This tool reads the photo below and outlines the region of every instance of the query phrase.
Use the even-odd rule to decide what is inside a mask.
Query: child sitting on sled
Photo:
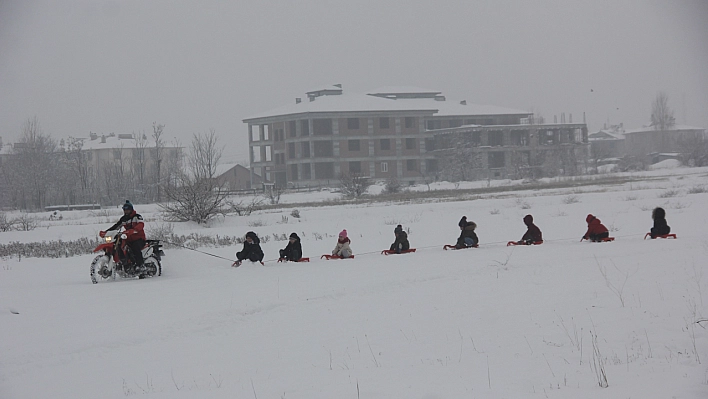
[[[289,242],[287,246],[279,251],[280,258],[289,261],[293,261],[298,262],[302,257],[302,249],[300,239],[298,235],[294,231],[289,237]]]
[[[247,259],[253,262],[259,262],[262,264],[264,254],[260,246],[260,241],[255,232],[249,231],[246,235],[242,251],[236,253],[237,260],[233,266],[240,266],[243,260]]]
[[[454,247],[458,249],[475,246],[479,243],[478,237],[475,232],[476,227],[477,227],[476,223],[467,220],[466,216],[463,216],[459,222],[458,225],[461,231],[460,235],[457,240],[456,246]]]
[[[523,235],[521,240],[517,242],[517,245],[531,245],[535,243],[539,243],[543,242],[541,230],[533,223],[533,216],[529,214],[524,217],[523,220],[524,223],[527,227],[527,232]]]
[[[395,253],[399,254],[403,251],[406,251],[410,249],[410,245],[407,237],[407,233],[403,230],[402,225],[399,224],[394,230],[395,237],[395,242],[391,245],[390,250],[395,252]]]
[[[670,234],[670,229],[665,218],[665,210],[660,207],[656,207],[652,212],[652,218],[654,221],[653,227],[651,228],[650,233],[651,238],[654,239],[658,236],[664,236]]]
[[[607,228],[602,224],[600,220],[591,214],[587,214],[586,221],[588,225],[588,229],[582,239],[586,239],[594,242],[598,242],[604,239],[609,237],[609,232]]]
[[[352,251],[350,247],[350,240],[348,237],[346,228],[339,233],[337,244],[332,252],[332,256],[338,256],[342,258],[348,258],[352,256]]]

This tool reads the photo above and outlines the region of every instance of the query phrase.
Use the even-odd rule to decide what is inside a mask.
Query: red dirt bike
[[[129,246],[125,246],[125,254],[123,254],[122,241],[127,237],[119,230],[115,230],[106,232],[103,238],[104,242],[98,245],[93,252],[104,252],[98,255],[91,263],[90,272],[91,280],[95,284],[100,281],[115,280],[116,276],[123,278],[133,278],[137,277],[141,279],[148,277],[161,276],[161,258],[165,255],[159,240],[146,240],[146,244],[141,253],[144,261],[143,268],[137,269],[132,264],[130,251],[132,251]]]

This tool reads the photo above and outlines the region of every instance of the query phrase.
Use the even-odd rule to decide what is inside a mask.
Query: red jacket
[[[143,240],[147,240],[144,231],[144,225],[142,216],[134,210],[130,214],[122,216],[119,221],[108,229],[108,231],[113,230],[120,227],[124,227],[124,231],[127,236],[126,241],[130,242],[142,239]]]
[[[588,229],[583,238],[587,238],[591,235],[595,235],[603,233],[608,232],[608,230],[601,222],[601,221],[592,215],[587,215],[586,221],[588,224]]]

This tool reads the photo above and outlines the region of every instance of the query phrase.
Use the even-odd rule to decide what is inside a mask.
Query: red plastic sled
[[[321,256],[321,259],[331,260],[332,259],[353,259],[354,257],[354,255],[352,255],[348,258],[342,258],[341,256],[337,255],[330,255],[326,254]]]
[[[233,268],[241,266],[243,261],[235,261],[232,265]],[[260,265],[264,266],[264,262],[260,261]],[[251,263],[255,263],[257,262],[253,262]]]
[[[675,239],[677,238],[676,234],[672,233],[671,234],[663,235],[658,235],[654,238],[665,238],[663,239],[671,238]],[[645,237],[644,238],[645,240],[652,235],[650,234],[652,233],[646,233]]]
[[[394,250],[384,250],[380,253],[386,255],[396,254],[398,253]],[[412,249],[404,250],[403,249],[400,253],[402,254],[411,253],[417,252],[415,248],[410,248]]]
[[[596,242],[610,242],[615,240],[615,237],[605,237],[607,238],[603,238]],[[584,238],[580,241],[585,240],[585,238]],[[592,241],[590,240],[588,239],[588,241]]]
[[[442,248],[445,250],[451,249],[452,250],[464,249],[473,248],[478,248],[478,244],[475,244],[475,245],[463,247],[464,248],[456,248],[456,246],[454,245],[446,245]]]
[[[543,244],[543,241],[537,241],[530,244],[522,243],[521,243],[517,241],[508,241],[507,246],[527,245],[539,245]]]
[[[302,262],[310,262],[310,258],[308,257],[303,257],[299,260],[297,261],[291,260],[289,261],[299,263]],[[288,261],[284,258],[279,258],[277,262],[285,262]]]

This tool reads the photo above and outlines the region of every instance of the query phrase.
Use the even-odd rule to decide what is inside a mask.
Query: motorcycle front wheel
[[[113,271],[109,269],[108,264],[109,266],[110,259],[107,255],[99,255],[95,257],[91,264],[90,271],[90,276],[93,284],[97,284],[100,281],[104,281],[114,276]]]

